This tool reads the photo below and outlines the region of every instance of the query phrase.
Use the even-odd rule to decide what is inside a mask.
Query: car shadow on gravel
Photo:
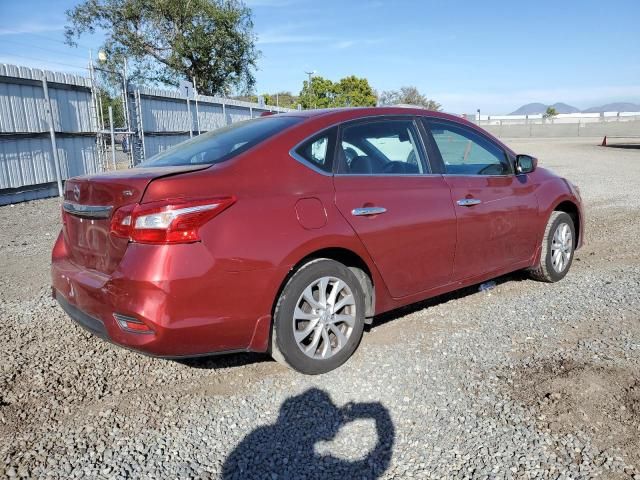
[[[379,402],[349,403],[339,409],[324,390],[313,388],[283,401],[276,423],[254,429],[238,444],[225,461],[222,474],[222,479],[275,478],[312,478],[374,479],[379,478],[389,466],[395,437],[395,429],[388,410]],[[372,448],[368,447],[362,434],[355,434],[338,440],[342,427],[359,421],[374,422],[377,439]],[[342,445],[337,455],[330,453],[318,453],[318,446],[324,442],[336,442]]]
[[[176,362],[192,368],[201,369],[218,369],[239,367],[253,364],[273,362],[275,361],[265,353],[241,352],[239,353],[233,353],[178,359],[174,360]]]
[[[479,288],[481,284],[477,284],[460,289],[400,308],[375,316],[372,325],[366,325],[366,332],[372,328],[377,327],[415,312],[446,303],[453,300],[457,300],[475,294],[479,294]],[[529,275],[524,271],[517,271],[493,279],[485,283],[495,282],[495,287],[508,282],[518,282],[530,280]]]
[[[241,352],[237,353],[220,354],[190,358],[179,359],[173,360],[179,363],[192,368],[203,369],[218,369],[238,367],[255,364],[275,362],[267,353]],[[405,316],[421,310],[479,293],[479,284],[464,288],[381,314],[375,317],[372,325],[365,325],[365,332]],[[528,274],[523,271],[518,271],[490,280],[498,286],[504,283],[530,280]]]

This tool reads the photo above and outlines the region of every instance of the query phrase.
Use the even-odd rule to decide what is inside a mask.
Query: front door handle
[[[472,198],[467,198],[456,201],[458,202],[456,203],[460,206],[468,207],[476,205],[481,203],[481,200]]]
[[[351,211],[352,215],[357,216],[369,216],[381,214],[387,212],[386,208],[382,207],[364,207],[360,208],[356,208]]]

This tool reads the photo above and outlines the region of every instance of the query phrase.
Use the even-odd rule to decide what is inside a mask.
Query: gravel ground
[[[475,287],[378,318],[353,358],[341,368],[324,376],[306,377],[284,368],[262,355],[247,354],[209,358],[180,363],[149,358],[100,342],[73,324],[49,297],[48,277],[49,251],[59,227],[59,208],[56,198],[0,208],[0,352],[0,477],[176,478],[599,478],[640,480],[640,255],[636,244],[640,234],[639,207],[640,150],[596,148],[597,139],[527,140],[510,141],[516,150],[540,156],[540,163],[579,183],[587,208],[587,244],[577,255],[568,277],[558,284],[537,283],[518,273],[499,279],[496,289],[479,293]]]

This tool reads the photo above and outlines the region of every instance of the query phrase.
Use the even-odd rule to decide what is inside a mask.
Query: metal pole
[[[129,100],[128,95],[128,78],[127,59],[124,57],[123,82],[124,114],[125,123],[126,131],[129,132],[131,131],[131,121],[129,108],[128,104]],[[128,156],[130,168],[134,167],[134,159],[133,152],[131,148],[129,148]],[[128,134],[124,134],[127,138],[129,145],[132,145]]]
[[[99,144],[102,167],[105,171],[107,169],[106,148],[106,141],[104,137],[105,122],[104,117],[102,97],[99,92],[98,96],[100,119],[100,125]]]
[[[227,120],[226,111],[226,106],[223,100],[222,105],[222,111],[224,120],[224,124],[226,125],[228,124]]]
[[[142,147],[141,157],[142,161],[146,160],[146,154],[144,134],[143,118],[142,111],[142,103],[139,89],[137,90],[135,95],[137,95],[136,99],[138,108],[139,128],[139,135],[141,139],[141,149]]]
[[[196,79],[194,75],[193,79],[194,95],[195,100],[196,120],[196,124],[198,135],[202,134],[201,133],[199,118],[199,117],[198,94],[196,84]]]
[[[55,135],[54,122],[46,77],[43,73],[42,82],[45,101],[45,108],[47,113],[48,119],[54,164],[56,174],[56,178],[59,196],[63,198],[62,178]]]
[[[95,163],[96,172],[102,170],[104,162],[103,163],[102,154],[100,146],[100,133],[98,133],[102,128],[100,120],[100,115],[99,92],[96,86],[96,82],[93,67],[92,50],[89,50],[89,71],[91,86],[92,103],[94,110],[94,115],[96,135],[96,165]]]
[[[115,145],[114,126],[113,117],[113,110],[111,104],[108,108],[110,126],[111,146],[112,155],[112,159],[114,170],[117,170],[116,158]]]
[[[129,117],[128,100],[128,91],[127,68],[127,61],[125,57],[124,61],[123,74],[123,97],[124,101],[123,102],[125,126],[128,132],[129,131],[131,126]]]
[[[189,132],[190,138],[193,138],[193,129],[191,111],[189,98],[188,97],[186,98],[187,104],[187,110],[189,122]]]

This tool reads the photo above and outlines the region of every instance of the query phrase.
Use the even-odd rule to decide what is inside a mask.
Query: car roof
[[[383,107],[349,107],[318,109],[300,110],[277,114],[280,116],[286,116],[301,117],[309,119],[323,117],[337,117],[336,120],[344,116],[344,120],[362,117],[388,115],[411,115],[426,116],[447,119],[475,126],[474,124],[466,120],[463,116],[411,106],[385,106]]]

